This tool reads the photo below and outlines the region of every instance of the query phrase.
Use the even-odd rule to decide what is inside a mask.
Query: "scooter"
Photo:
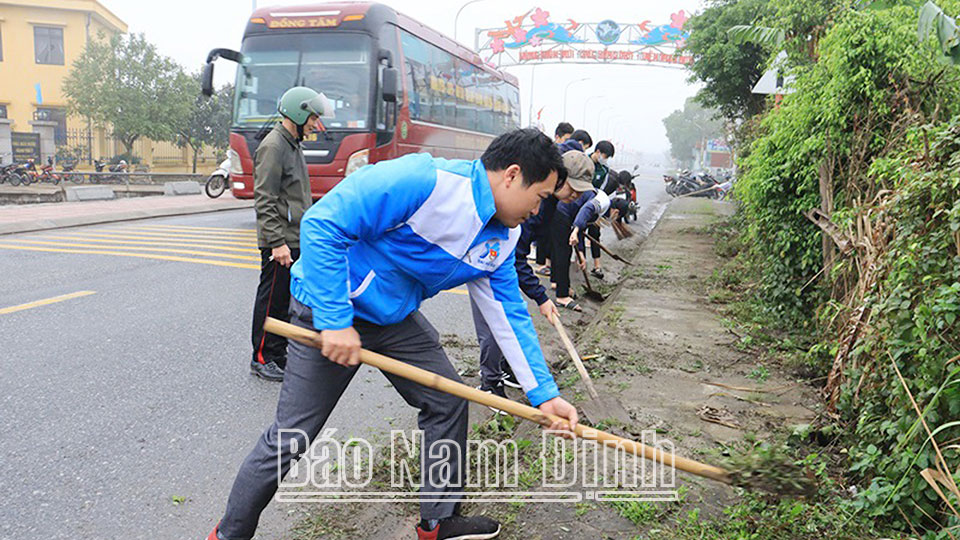
[[[230,157],[221,162],[218,167],[208,178],[205,185],[205,193],[211,198],[216,198],[223,194],[229,185],[229,181]]]

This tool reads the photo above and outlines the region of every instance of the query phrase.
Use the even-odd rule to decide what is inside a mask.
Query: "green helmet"
[[[312,113],[322,118],[333,118],[333,107],[325,95],[306,87],[299,86],[288,89],[281,97],[278,106],[278,112],[299,126],[303,126]]]

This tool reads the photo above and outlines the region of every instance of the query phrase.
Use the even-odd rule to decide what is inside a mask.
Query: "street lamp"
[[[594,95],[587,99],[584,105],[583,110],[583,120],[581,126],[585,128],[586,124],[587,113],[587,109],[591,101],[597,98],[601,98],[605,99],[607,97],[605,96]]]
[[[585,77],[571,82],[567,84],[564,91],[563,106],[563,112],[564,116],[563,121],[567,121],[567,110],[566,106],[567,102],[567,92],[570,86],[578,82],[586,81],[591,79],[589,77]]]
[[[454,40],[458,41],[457,37],[458,29],[458,20],[460,15],[464,8],[471,4],[479,2],[484,0],[469,0],[460,7],[457,12],[455,16],[454,27]]]
[[[595,126],[596,130],[595,132],[599,138],[599,136],[601,125],[601,119],[604,113],[608,111],[614,110],[618,110],[618,107],[614,106],[610,106],[605,108],[600,111],[596,117],[596,124]]]

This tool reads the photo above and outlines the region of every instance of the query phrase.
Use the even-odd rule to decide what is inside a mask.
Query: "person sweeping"
[[[519,287],[514,254],[522,222],[537,214],[541,201],[557,191],[564,165],[552,140],[537,130],[522,128],[497,137],[477,161],[437,159],[425,154],[414,154],[364,167],[347,177],[304,214],[300,231],[300,257],[291,269],[291,324],[321,332],[322,350],[291,341],[275,419],[239,468],[221,520],[208,540],[247,540],[255,534],[260,514],[278,489],[278,482],[321,430],[358,368],[361,346],[459,382],[460,378],[441,347],[438,333],[419,311],[420,303],[444,290],[464,284],[533,406],[558,418],[549,429],[574,430],[578,420],[576,408],[562,398],[542,354],[538,338]],[[418,424],[424,435],[421,451],[441,445],[451,445],[449,467],[431,467],[437,460],[435,453],[423,453],[419,540],[487,539],[497,537],[501,526],[489,517],[460,515],[457,492],[462,484],[468,425],[467,401],[386,373],[406,402],[419,410]],[[290,437],[297,444],[278,444],[279,430],[300,430],[307,436]]]

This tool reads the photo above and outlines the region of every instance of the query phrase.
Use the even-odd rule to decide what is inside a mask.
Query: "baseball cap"
[[[592,180],[595,170],[595,166],[592,160],[585,153],[575,150],[571,150],[562,155],[564,166],[567,170],[567,178],[566,182],[577,192],[584,192],[593,190]]]

